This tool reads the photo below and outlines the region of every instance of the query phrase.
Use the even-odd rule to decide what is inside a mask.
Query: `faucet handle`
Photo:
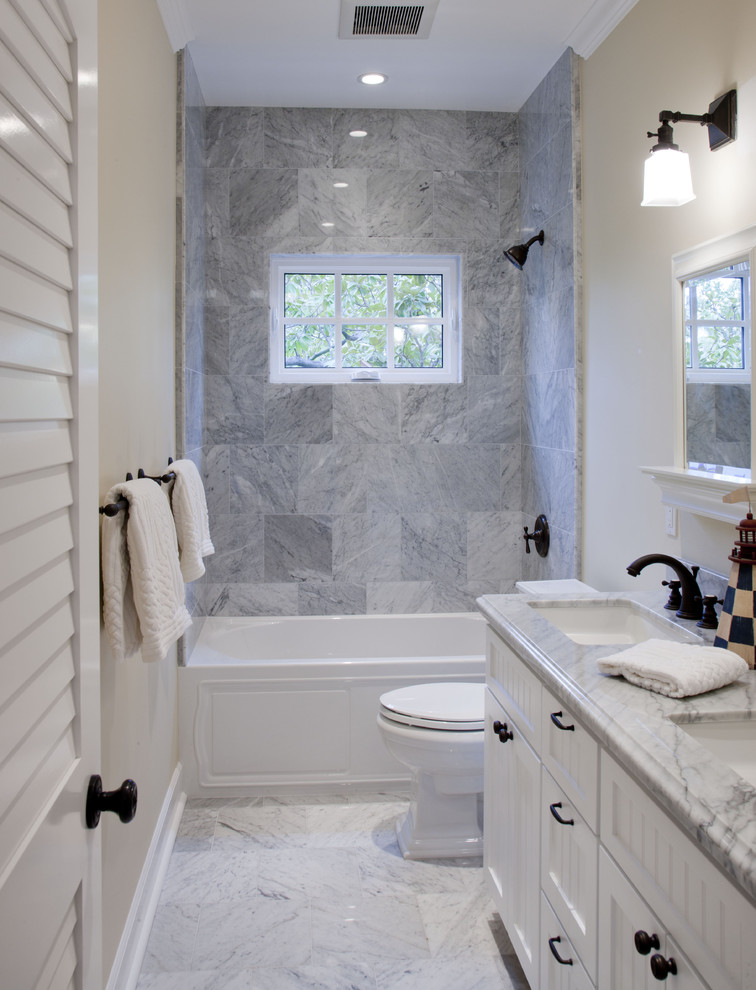
[[[681,584],[680,580],[661,581],[662,586],[669,586],[669,597],[667,602],[664,607],[666,609],[676,611],[680,608],[682,602],[682,598],[680,590]]]

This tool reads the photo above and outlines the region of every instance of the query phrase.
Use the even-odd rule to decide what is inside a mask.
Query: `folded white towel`
[[[214,547],[211,541],[205,492],[198,470],[192,461],[184,459],[173,462],[170,469],[176,474],[171,497],[171,501],[179,547],[181,571],[185,582],[193,581],[205,574],[205,568],[202,558],[214,553]]]
[[[722,648],[679,643],[661,639],[650,639],[625,651],[600,659],[597,664],[600,671],[607,674],[623,676],[633,684],[673,698],[680,698],[710,691],[730,683],[747,672],[749,668],[744,660],[732,652]]]
[[[154,481],[145,478],[119,484],[110,489],[106,497],[108,504],[124,497],[129,503],[129,509],[111,517],[103,517],[102,542],[103,604],[104,623],[113,654],[118,661],[130,656],[141,647],[143,661],[163,660],[169,648],[192,622],[184,602],[185,591],[180,571],[175,527],[166,496]]]

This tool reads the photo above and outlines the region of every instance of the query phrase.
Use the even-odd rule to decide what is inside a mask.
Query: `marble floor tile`
[[[527,990],[527,984],[514,982],[510,977],[502,961],[469,954],[451,959],[437,959],[406,962],[399,964],[387,959],[376,965],[376,980],[377,990]]]
[[[276,795],[188,801],[156,913],[136,990],[529,990],[506,933],[489,899],[481,860],[404,861],[396,841],[395,822],[407,809],[408,794],[401,792],[344,792],[333,795]]]
[[[255,892],[243,899],[222,901],[203,905],[200,913],[191,969],[202,970],[217,969],[229,975],[258,966],[298,966],[311,963],[310,914],[308,908],[308,899],[304,897],[271,897]]]
[[[338,958],[341,953],[358,954],[365,960],[398,959],[407,960],[429,958],[430,952],[416,898],[412,895],[367,897],[355,902],[338,902],[313,899],[311,903],[312,921],[313,963],[319,963],[325,959]]]

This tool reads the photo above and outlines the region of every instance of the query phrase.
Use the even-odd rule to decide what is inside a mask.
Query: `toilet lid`
[[[442,683],[428,683],[404,687],[387,692],[380,697],[382,714],[388,719],[408,725],[456,731],[472,731],[484,729],[484,683],[446,682]]]

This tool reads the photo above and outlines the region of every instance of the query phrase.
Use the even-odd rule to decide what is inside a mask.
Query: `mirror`
[[[693,276],[682,281],[684,326],[685,370],[685,466],[691,469],[751,479],[751,345],[750,318],[750,267],[748,258]]]

